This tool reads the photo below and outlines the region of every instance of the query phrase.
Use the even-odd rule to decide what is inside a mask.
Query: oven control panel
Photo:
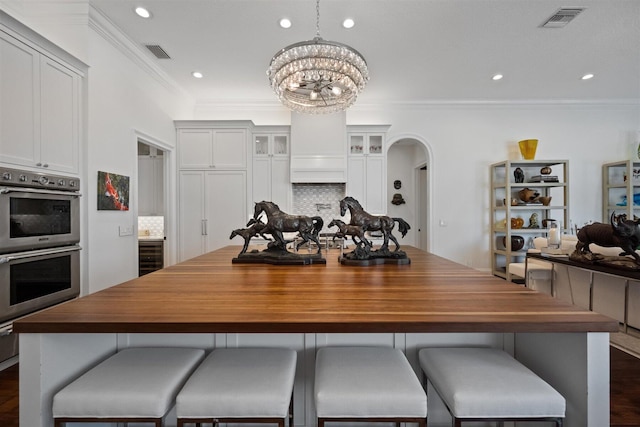
[[[80,190],[80,182],[78,178],[28,171],[5,168],[0,167],[0,185],[17,186],[23,187],[40,188],[65,191],[72,191],[76,192]]]

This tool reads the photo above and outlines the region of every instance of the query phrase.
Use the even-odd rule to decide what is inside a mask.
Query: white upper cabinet
[[[387,126],[348,126],[348,170],[347,195],[353,197],[359,201],[367,212],[375,215],[386,214],[386,164],[385,143]]]
[[[16,165],[72,173],[79,173],[79,159],[81,119],[80,115],[82,76],[62,62],[36,50],[5,32],[0,32],[0,162]]]
[[[178,128],[179,164],[179,169],[197,169],[236,170],[247,169],[247,129],[241,128],[234,129],[230,128],[217,129],[209,128]]]
[[[285,129],[266,132],[259,131],[253,134],[252,189],[252,195],[253,201],[267,200],[278,204],[283,211],[291,210],[291,186],[289,176],[289,132]]]

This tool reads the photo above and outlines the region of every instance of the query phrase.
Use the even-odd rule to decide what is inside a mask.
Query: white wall
[[[164,87],[133,63],[119,50],[94,31],[90,31],[89,112],[88,121],[89,135],[87,166],[87,190],[89,235],[88,248],[90,279],[89,288],[92,292],[123,282],[137,276],[137,235],[119,237],[119,227],[133,227],[137,223],[135,191],[137,187],[137,147],[135,131],[141,132],[175,148],[175,135],[174,118],[186,115],[192,105],[189,100]],[[131,176],[132,199],[129,204],[133,210],[127,212],[109,211],[98,211],[96,206],[98,170]],[[175,178],[170,191],[175,195]]]

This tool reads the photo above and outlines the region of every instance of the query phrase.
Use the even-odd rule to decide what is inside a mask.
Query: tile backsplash
[[[164,216],[138,216],[138,236],[147,236],[153,238],[164,238]]]
[[[324,184],[293,184],[293,212],[298,215],[315,216],[319,216],[323,218],[324,226],[322,233],[335,232],[335,229],[331,230],[327,228],[328,223],[333,219],[341,219],[339,203],[345,196],[345,184],[337,183],[326,183]]]

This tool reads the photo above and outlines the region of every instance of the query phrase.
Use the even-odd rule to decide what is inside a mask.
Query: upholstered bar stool
[[[205,354],[203,349],[181,348],[130,348],[120,351],[99,364],[59,391],[53,398],[53,414],[55,427],[60,427],[66,423],[77,422],[123,422],[152,423],[157,427],[161,427],[163,418],[174,405],[176,396],[190,375],[204,358]]]
[[[418,423],[420,427],[426,427],[427,405],[426,395],[415,373],[403,353],[398,349],[382,347],[327,347],[317,351],[315,378],[315,403],[318,423],[318,427],[324,427],[325,422],[341,421],[394,422],[398,425],[402,422]]]
[[[279,427],[284,427],[287,417],[289,426],[293,426],[293,390],[297,358],[295,350],[280,348],[231,348],[214,350],[193,374],[176,397],[177,427],[181,427],[188,423],[254,423],[277,423]]]
[[[556,426],[561,427],[565,416],[565,399],[556,390],[519,362],[502,350],[490,348],[463,348],[427,348],[419,351],[420,365],[426,377],[431,383],[446,405],[454,420],[454,426],[459,427],[462,422],[477,421],[538,421],[555,422]]]

